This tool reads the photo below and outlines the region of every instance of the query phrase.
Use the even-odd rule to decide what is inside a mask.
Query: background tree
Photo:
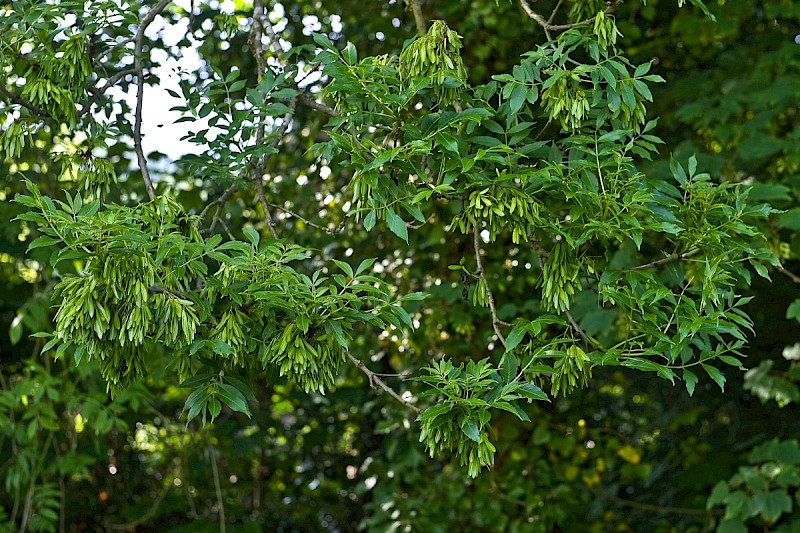
[[[362,3],[160,3],[122,7],[114,2],[4,2],[0,44],[4,194],[4,278],[3,313],[9,326],[2,359],[3,508],[9,529],[194,529],[213,524],[232,530],[567,530],[792,530],[796,515],[799,456],[796,421],[784,406],[797,401],[797,279],[790,266],[798,252],[797,47],[793,42],[800,9],[778,1],[757,6],[730,0],[721,6],[586,2],[390,4],[365,14]],[[153,66],[195,45],[204,63],[196,71],[182,73],[178,109],[195,128],[188,138],[203,149],[172,162],[141,147],[145,84],[159,84]],[[186,27],[176,45],[155,28]],[[118,97],[114,86],[137,96],[132,100]]]

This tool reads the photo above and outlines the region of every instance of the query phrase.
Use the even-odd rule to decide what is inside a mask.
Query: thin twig
[[[92,106],[104,95],[106,91],[126,76],[131,75],[136,76],[138,71],[134,68],[120,71],[109,79],[102,87],[98,88],[87,86],[86,89],[93,95],[87,102],[83,104],[78,116],[83,116],[91,111]]]
[[[405,0],[406,5],[410,8],[413,14],[416,26],[418,32],[421,36],[425,36],[427,33],[427,25],[422,12],[419,0]]]
[[[572,28],[578,26],[588,25],[594,23],[596,16],[590,18],[582,21],[568,24],[552,24],[543,17],[534,11],[532,9],[526,0],[520,0],[521,5],[526,14],[543,28],[548,36],[548,40],[551,40],[549,36],[549,31],[564,31]],[[602,12],[605,14],[609,14],[613,12],[617,5],[621,3],[621,0],[617,0],[616,2],[608,2],[606,9]]]
[[[216,200],[206,205],[197,218],[194,223],[195,227],[199,227],[202,222],[211,208],[216,205],[218,206],[218,210],[215,216],[219,216],[219,210],[231,196],[237,192],[239,188],[238,185],[234,184],[224,191],[222,195]]]
[[[797,275],[780,265],[779,269],[782,273],[788,277],[793,281],[800,284],[800,276]]]
[[[360,360],[356,358],[349,352],[345,352],[349,360],[360,370],[367,376],[371,388],[375,388],[376,385],[388,393],[388,394],[401,403],[418,414],[422,411],[420,409],[402,397],[382,380],[376,373],[372,371]]]
[[[579,335],[588,345],[597,350],[602,347],[590,337],[588,335],[579,325],[572,315],[568,309],[565,312],[569,322]]]
[[[171,485],[169,483],[154,501],[149,510],[134,521],[121,524],[117,524],[106,522],[105,525],[108,529],[129,531],[132,530],[136,530],[137,526],[141,525],[151,519],[155,514],[162,501],[163,501],[170,489]]]
[[[325,113],[334,117],[338,117],[341,115],[338,111],[331,107],[314,99],[306,94],[299,94],[299,100],[307,106],[317,110]]]
[[[672,253],[661,259],[633,267],[622,269],[623,272],[641,270],[650,268],[691,257],[702,251],[698,248],[680,254],[678,253]]]
[[[225,509],[221,489],[220,479],[216,459],[216,452],[213,446],[212,446],[209,438],[208,448],[212,469],[212,473],[216,495],[219,513],[220,533],[225,533],[226,527]]]
[[[191,301],[187,295],[182,292],[178,290],[166,288],[158,286],[148,286],[148,292],[155,294],[169,294],[183,300]]]
[[[32,112],[36,115],[45,117],[52,118],[49,112],[44,109],[34,105],[26,101],[20,97],[10,91],[2,84],[0,84],[0,92],[2,93],[14,103],[26,108]]]
[[[638,502],[628,500],[612,495],[610,495],[600,490],[587,486],[586,489],[595,494],[617,504],[632,508],[661,513],[691,515],[699,515],[708,516],[717,514],[715,511],[696,508],[673,507],[669,506],[666,507],[657,505]]]
[[[335,228],[329,228],[313,222],[294,212],[278,204],[272,203],[268,203],[269,206],[285,214],[298,219],[310,226],[333,235],[340,233],[345,225],[341,224]]]
[[[151,178],[147,166],[147,161],[142,146],[142,137],[141,132],[144,86],[144,69],[142,61],[142,54],[144,42],[144,34],[146,29],[159,13],[169,4],[171,0],[160,0],[147,14],[142,20],[137,31],[135,38],[135,47],[134,51],[135,69],[137,77],[137,93],[134,130],[134,144],[139,166],[146,188],[150,200],[155,199],[155,193]]]
[[[476,261],[476,270],[486,289],[487,297],[492,317],[492,325],[495,332],[503,346],[507,346],[505,338],[500,330],[500,326],[501,322],[497,315],[494,297],[488,282],[481,258],[480,237],[478,225],[474,224],[473,239]]]

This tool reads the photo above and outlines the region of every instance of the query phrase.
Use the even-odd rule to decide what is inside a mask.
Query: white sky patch
[[[179,58],[172,57],[163,50],[156,47],[150,53],[150,68],[145,70],[160,80],[159,85],[145,85],[143,90],[142,141],[144,153],[161,152],[173,161],[186,154],[199,154],[208,150],[208,146],[180,140],[188,134],[208,127],[208,118],[174,124],[183,114],[178,111],[170,111],[173,107],[186,105],[184,99],[171,96],[166,89],[170,89],[180,95],[181,72],[191,74],[196,73],[205,65],[195,47],[181,47]],[[188,17],[173,21],[158,15],[146,30],[147,37],[161,40],[166,48],[173,48],[187,36],[190,42],[195,43],[194,37],[190,34]],[[126,92],[114,86],[107,92],[115,101],[126,101],[132,111],[124,119],[132,122],[136,102],[137,84],[135,79]],[[286,27],[285,9],[277,2],[268,16],[278,34]],[[295,80],[301,89],[320,81],[320,72],[304,73],[302,67]],[[321,30],[322,25],[315,16],[306,16],[303,20],[305,34]],[[209,2],[227,13],[235,11],[235,2],[227,0],[220,2]],[[331,29],[335,32],[342,32],[341,18],[333,14],[330,18]],[[188,12],[191,8],[191,0],[175,0],[175,4]],[[276,58],[270,56],[268,63],[275,69],[281,69]],[[291,48],[291,43],[281,39],[282,49],[287,50]],[[214,137],[214,128],[207,135],[208,139]],[[265,36],[265,46],[269,46]],[[203,28],[206,32],[212,28]]]

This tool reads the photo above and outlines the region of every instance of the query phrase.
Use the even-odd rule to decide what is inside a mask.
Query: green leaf
[[[408,233],[406,225],[400,216],[390,209],[386,209],[386,220],[390,230],[396,235],[408,243]]]
[[[350,65],[354,65],[358,62],[357,55],[357,51],[355,46],[352,42],[348,42],[346,46],[342,52],[342,56],[346,63]]]
[[[449,403],[442,403],[426,408],[417,418],[418,421],[422,422],[427,420],[431,420],[437,417],[450,412],[454,406]]]
[[[12,345],[16,345],[20,341],[23,329],[22,330],[22,325],[23,315],[18,313],[12,321],[9,331],[9,338]]]
[[[246,414],[249,418],[250,412],[245,397],[238,389],[225,383],[217,383],[217,391],[219,396],[225,404],[229,406],[232,410]]]
[[[515,390],[516,393],[530,400],[541,400],[550,401],[546,394],[542,389],[535,385],[530,383],[525,383]]]
[[[183,388],[193,388],[205,383],[206,385],[212,377],[212,376],[208,374],[198,374],[191,377],[182,382],[179,386]]]
[[[793,318],[800,321],[800,299],[796,299],[793,303],[789,305],[787,309],[786,318],[791,319]]]
[[[716,368],[712,366],[704,364],[701,365],[711,379],[715,381],[722,391],[724,391],[724,386],[726,379],[722,373]]]
[[[683,369],[683,378],[685,382],[687,391],[691,397],[692,396],[696,385],[698,381],[697,375],[690,371],[691,370]]]
[[[512,91],[510,96],[509,101],[510,110],[512,114],[517,114],[520,110],[524,104],[527,96],[527,87],[521,84],[517,84]]]
[[[792,500],[788,493],[785,489],[778,489],[767,492],[759,491],[753,495],[754,510],[758,511],[768,523],[775,523],[783,513],[788,513],[792,511]]]
[[[371,210],[367,215],[364,220],[363,224],[366,231],[371,231],[374,227],[376,223],[377,217],[375,210]]]
[[[58,243],[63,242],[59,239],[54,238],[47,236],[40,236],[29,244],[28,250],[51,246]]]
[[[521,321],[515,325],[509,333],[506,338],[506,353],[512,351],[521,342],[525,335],[528,327],[528,323]]]
[[[326,34],[314,33],[313,32],[312,37],[315,43],[316,43],[321,47],[325,49],[331,50],[335,50],[335,47],[332,42]]]
[[[254,248],[257,249],[260,241],[260,234],[252,227],[247,227],[243,228],[243,232],[244,232],[248,240],[252,243]],[[222,249],[222,247],[219,248]]]
[[[517,358],[513,354],[506,352],[500,363],[500,374],[505,384],[506,383],[510,383],[516,378],[519,365]]]
[[[333,259],[333,262],[344,272],[350,277],[352,278],[354,277],[354,273],[351,266],[349,264],[339,260]]]
[[[469,417],[462,415],[460,425],[462,432],[470,439],[476,442],[480,442],[480,431],[476,422]]]

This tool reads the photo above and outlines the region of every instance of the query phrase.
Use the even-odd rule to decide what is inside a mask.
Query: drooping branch
[[[21,106],[29,110],[36,115],[49,118],[52,118],[48,111],[44,109],[34,105],[8,90],[3,84],[0,84],[0,92],[4,95],[13,103]]]
[[[419,1],[420,0],[405,0],[407,7],[411,9],[415,22],[417,30],[420,36],[425,36],[427,33],[427,24],[423,15]]]
[[[520,0],[520,4],[527,15],[541,26],[549,36],[549,31],[564,31],[577,26],[581,26],[593,24],[596,20],[596,16],[590,18],[582,21],[566,24],[552,24],[551,22],[554,15],[560,4],[556,6],[556,8],[550,18],[546,19],[542,16],[533,10],[527,0]],[[617,0],[614,2],[608,2],[606,8],[602,13],[609,14],[613,12],[617,5],[621,3],[621,0]]]
[[[217,210],[214,215],[214,218],[218,217],[222,208],[229,198],[239,190],[239,185],[234,184],[224,191],[220,197],[206,205],[197,218],[194,223],[196,228],[200,226],[207,215],[208,212],[213,206],[217,205]]]
[[[134,143],[135,151],[137,155],[138,163],[150,201],[154,199],[155,195],[154,189],[147,165],[147,161],[142,146],[142,139],[141,130],[144,92],[144,69],[142,60],[142,56],[144,41],[144,34],[146,29],[153,21],[158,14],[169,4],[171,0],[160,0],[147,14],[142,20],[137,31],[135,38],[134,58],[135,64],[135,70],[138,82],[135,114],[134,133]]]
[[[348,352],[346,352],[348,359],[367,376],[371,388],[379,387],[395,399],[416,413],[419,414],[421,410],[398,394],[381,379],[378,374],[372,371],[361,361]]]
[[[129,75],[137,75],[138,73],[137,69],[133,68],[131,69],[126,69],[119,72],[107,80],[107,81],[103,86],[98,88],[91,86],[86,87],[87,91],[91,93],[91,98],[83,104],[78,116],[83,116],[90,112],[92,108],[107,91],[122,79]]]
[[[800,284],[800,276],[780,265],[779,270],[790,279],[796,283]]]
[[[506,341],[500,329],[501,322],[498,317],[494,297],[488,282],[481,258],[480,238],[479,229],[476,223],[473,233],[473,241],[476,260],[476,270],[485,288],[492,318],[492,325],[496,335],[504,347],[506,346]]]
[[[299,214],[284,207],[278,204],[272,203],[268,203],[269,206],[289,216],[300,220],[307,225],[315,228],[330,234],[335,235],[341,232],[344,226],[344,222],[335,228],[324,227],[307,219]]]
[[[583,330],[574,318],[569,310],[564,310],[569,322],[573,328],[586,343],[594,349],[598,350],[603,348]]]
[[[622,269],[623,272],[641,270],[650,268],[677,261],[691,257],[697,254],[702,250],[697,248],[684,253],[672,253],[660,259],[644,264],[633,267]]]

